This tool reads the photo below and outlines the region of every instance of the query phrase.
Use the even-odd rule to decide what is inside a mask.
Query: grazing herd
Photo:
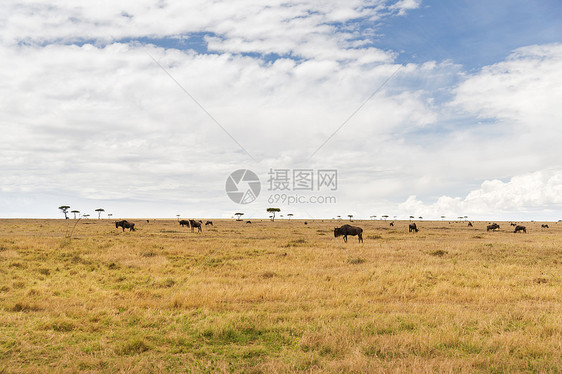
[[[343,236],[344,242],[347,242],[347,236],[358,236],[358,242],[363,244],[363,228],[346,224],[342,226],[334,228],[334,237],[338,237]],[[193,233],[196,227],[198,232],[202,232],[203,221],[190,219],[188,220],[178,220],[180,227],[186,227],[190,228]],[[122,227],[123,233],[127,228],[130,231],[135,231],[135,224],[126,220],[122,220],[114,222],[116,228]],[[511,221],[510,226],[515,226],[514,233],[527,233],[525,226],[515,224]],[[491,223],[486,226],[486,231],[498,231],[500,228],[499,224],[495,223]],[[415,223],[409,223],[408,228],[410,233],[414,232],[415,233],[419,232],[419,229]],[[205,222],[205,226],[213,226],[213,222],[209,220]],[[548,224],[541,224],[541,228],[545,229],[549,228]],[[468,227],[473,227],[472,222],[468,222]],[[391,222],[389,226],[394,227],[394,222]],[[247,220],[245,224],[251,224],[251,221]],[[305,220],[305,226],[307,223]]]
[[[496,223],[494,223],[487,226],[487,231],[495,231],[501,228],[500,227],[497,223]]]

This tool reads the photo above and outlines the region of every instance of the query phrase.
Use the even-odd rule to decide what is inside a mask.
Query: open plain
[[[203,233],[192,232],[173,220],[135,220],[137,232],[121,231],[110,220],[5,220],[0,220],[0,372],[280,372],[515,372],[562,373],[562,223],[549,223],[550,229],[541,228],[541,222],[526,222],[527,233],[514,234],[509,222],[501,222],[499,231],[486,232],[487,222],[474,222],[474,227],[467,227],[467,222],[418,221],[419,233],[408,233],[408,221],[396,221],[394,228],[384,221],[356,221],[352,224],[363,227],[364,244],[350,236],[347,243],[333,235],[333,229],[346,221],[256,221],[213,220],[214,226],[203,226]]]

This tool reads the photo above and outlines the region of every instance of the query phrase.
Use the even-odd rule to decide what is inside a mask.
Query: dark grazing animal
[[[409,232],[417,232],[419,231],[416,225],[416,223],[412,223],[410,224],[409,225]]]
[[[487,231],[491,231],[490,230],[494,231],[500,228],[500,227],[497,223],[493,223],[493,224],[487,226]]]
[[[190,225],[192,233],[193,232],[195,227],[196,228],[198,229],[198,232],[202,232],[202,221],[189,220]]]
[[[344,225],[339,228],[334,228],[334,237],[336,237],[343,236],[344,242],[347,242],[347,236],[349,235],[354,236],[358,236],[358,241],[362,243],[363,241],[362,235],[363,229],[359,227],[349,225],[345,224],[347,225]]]
[[[125,220],[121,220],[123,221],[119,221],[115,222],[115,224],[116,228],[121,227],[123,230],[124,231],[126,227],[127,228],[131,231],[136,231],[134,227],[136,225],[133,223],[131,223]]]
[[[390,222],[390,227],[394,227],[394,222]]]
[[[189,226],[189,221],[185,220],[181,220],[180,222],[179,220],[179,225],[183,227],[184,226],[190,227]]]
[[[468,227],[473,227],[473,226],[472,222],[469,222],[468,225]]]
[[[206,221],[205,225],[207,225],[205,226],[209,225],[213,226],[213,222],[211,221]]]
[[[517,226],[515,223],[511,222],[510,225],[513,226]]]
[[[307,225],[308,224],[306,220],[304,223],[304,225]]]
[[[252,222],[248,220],[247,222],[246,220],[246,224],[251,224]]]
[[[526,228],[525,226],[517,225],[515,228],[514,234],[515,233],[522,232],[526,233]]]
[[[548,224],[541,224],[541,228],[549,228]]]

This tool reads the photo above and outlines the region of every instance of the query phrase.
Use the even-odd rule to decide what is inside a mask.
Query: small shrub
[[[449,252],[440,249],[438,250],[436,250],[429,253],[430,255],[435,256],[441,257],[447,254]]]
[[[145,251],[147,252],[142,252],[140,255],[140,256],[145,257],[153,257],[157,255],[155,252],[151,251]]]
[[[10,310],[13,312],[29,312],[38,311],[42,310],[42,308],[35,304],[31,304],[24,302],[17,302]]]
[[[347,260],[348,263],[356,265],[357,264],[361,264],[365,262],[366,260],[362,258],[356,257],[358,258],[351,258]]]
[[[262,274],[262,276],[263,278],[268,279],[274,277],[276,274],[275,273],[270,271],[267,271]]]
[[[143,339],[137,338],[128,342],[124,345],[118,350],[119,354],[124,355],[133,355],[142,353],[147,351],[150,350],[150,346]]]
[[[25,287],[25,283],[21,281],[17,281],[19,282],[14,282],[13,284],[13,288],[18,289],[24,288]]]
[[[301,238],[301,239],[292,240],[287,243],[284,247],[295,247],[302,246],[302,245],[307,243],[307,241],[306,240]]]

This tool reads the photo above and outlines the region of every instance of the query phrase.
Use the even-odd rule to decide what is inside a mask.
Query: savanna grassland
[[[137,221],[137,232],[123,232],[110,221],[92,219],[79,221],[70,239],[66,238],[75,220],[0,220],[0,372],[281,372],[517,372],[562,373],[562,224],[549,223],[550,229],[540,229],[540,223],[526,223],[528,234],[514,234],[508,223],[502,223],[499,232],[487,232],[483,223],[419,222],[420,233],[408,233],[407,222],[396,222],[395,228],[382,221],[356,221],[364,230],[364,245],[351,236],[347,244],[333,237],[334,221],[253,222],[215,221],[215,227],[203,227],[203,233],[193,233],[173,220]]]

